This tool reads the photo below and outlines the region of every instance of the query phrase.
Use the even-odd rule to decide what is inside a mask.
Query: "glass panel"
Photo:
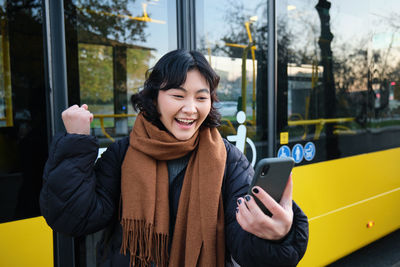
[[[1,13],[0,30],[1,35],[0,38],[0,127],[12,127],[13,125],[12,98],[12,95],[10,65],[9,38],[8,34],[6,13],[2,9]],[[4,6],[4,3],[1,4]]]
[[[65,18],[67,41],[68,76],[69,94],[69,105],[87,103],[90,110],[95,116],[92,126],[92,134],[98,137],[103,148],[114,140],[127,135],[134,121],[135,115],[130,103],[130,97],[142,87],[145,79],[145,72],[151,66],[164,54],[169,51],[177,48],[176,19],[176,4],[165,0],[155,1],[112,1],[66,0],[65,5]]]
[[[370,1],[370,11],[369,16],[371,28],[370,30],[372,34],[370,46],[369,61],[370,75],[369,80],[373,92],[371,98],[374,98],[373,111],[370,122],[367,125],[375,132],[385,132],[394,131],[398,134],[400,123],[400,81],[399,77],[400,67],[400,34],[398,31],[398,23],[400,20],[397,15],[400,13],[400,2],[386,0],[381,2],[374,1]]]
[[[141,89],[144,83],[146,70],[153,65],[161,56],[169,51],[177,48],[177,42],[176,5],[175,1],[158,0],[150,1],[120,1],[104,0],[100,1],[80,0],[64,0],[65,16],[69,105],[87,103],[95,118],[91,126],[91,134],[97,136],[101,147],[106,147],[116,139],[127,136],[134,122],[135,114],[130,103],[130,96]],[[76,261],[78,266],[96,266],[96,245],[103,233],[99,232],[94,234],[76,239]]]
[[[222,116],[221,134],[236,145],[239,149],[245,152],[249,159],[254,164],[257,158],[265,157],[267,153],[266,141],[267,137],[267,63],[267,1],[256,0],[250,1],[236,1],[222,0],[218,1],[205,0],[196,2],[196,9],[197,49],[205,55],[220,77],[220,82],[217,93],[220,101],[217,105]]]
[[[41,1],[0,1],[0,223],[20,219],[39,216],[40,212],[38,201],[41,184],[44,163],[47,157],[47,139],[44,70],[44,64],[41,7]]]
[[[86,103],[90,105],[90,109],[93,114],[114,114],[113,89],[113,52],[111,46],[87,44],[88,43],[78,43],[79,55],[79,71],[80,93],[80,97],[81,103]],[[111,118],[108,119],[104,119],[104,126],[107,128],[114,127],[114,120]],[[92,127],[101,129],[100,120],[94,120]]]
[[[281,145],[278,155],[285,151],[295,158],[298,164],[313,162],[379,150],[400,145],[400,140],[394,136],[398,133],[400,124],[399,111],[395,95],[397,83],[398,47],[396,28],[396,16],[389,17],[399,9],[400,5],[392,1],[364,1],[289,0],[277,2],[278,48],[278,136],[288,137],[288,144],[284,137],[279,140]]]

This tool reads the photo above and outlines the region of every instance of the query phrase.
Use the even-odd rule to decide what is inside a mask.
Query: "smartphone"
[[[252,189],[254,186],[258,186],[264,189],[275,201],[279,203],[282,197],[282,195],[287,183],[291,172],[294,165],[294,160],[290,157],[283,158],[265,158],[259,161],[256,166],[254,176],[248,191],[248,194],[252,196],[264,213],[270,216],[272,215],[264,205],[259,201],[257,197],[253,195]]]

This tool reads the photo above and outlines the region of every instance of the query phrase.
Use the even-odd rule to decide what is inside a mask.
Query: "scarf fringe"
[[[130,256],[130,267],[146,267],[151,266],[151,262],[153,262],[159,267],[166,267],[168,264],[168,234],[154,233],[154,225],[145,222],[147,221],[123,218],[121,221],[123,236],[121,248],[120,252],[125,256],[128,249]]]

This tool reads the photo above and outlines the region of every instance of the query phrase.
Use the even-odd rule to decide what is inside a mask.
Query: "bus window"
[[[8,34],[7,23],[7,19],[5,14],[1,14],[0,21],[0,84],[0,127],[12,127],[13,125],[12,95],[11,81],[10,64],[9,38]]]
[[[170,50],[177,48],[176,19],[176,4],[165,1],[127,2],[123,4],[111,1],[107,5],[95,4],[91,1],[78,0],[65,2],[65,19],[67,42],[69,105],[86,103],[95,117],[91,126],[93,135],[97,136],[102,147],[105,147],[116,139],[127,136],[134,122],[136,115],[131,106],[130,97],[142,88],[145,78],[145,72],[164,54]]]
[[[131,95],[141,90],[145,80],[145,73],[161,56],[169,51],[177,48],[176,2],[172,1],[107,1],[107,3],[84,0],[70,0],[64,1],[65,15],[68,88],[69,105],[78,104],[88,104],[90,110],[95,116],[91,126],[91,134],[97,137],[103,151],[111,143],[119,138],[128,136],[134,122],[136,114],[131,107],[130,99]],[[76,239],[76,257],[77,266],[96,266],[96,245],[102,234],[99,232],[94,234]]]
[[[267,151],[266,141],[267,137],[267,44],[267,1],[228,1],[222,0],[216,1],[205,0],[196,2],[196,49],[204,54],[220,77],[220,82],[217,92],[220,102],[216,104],[222,116],[222,123],[219,129],[222,135],[235,144],[254,164],[256,158],[266,157]]]
[[[393,23],[397,18],[388,16],[400,8],[398,4],[383,4],[376,2],[366,5],[364,1],[310,1],[288,0],[277,2],[278,64],[278,137],[282,134],[288,135],[288,144],[279,139],[280,147],[287,144],[290,150],[296,148],[297,153],[290,151],[298,164],[322,161],[399,146],[400,142],[395,136],[400,131],[399,84],[398,86],[399,50],[398,33]]]
[[[372,33],[368,57],[370,74],[369,79],[371,89],[371,105],[370,118],[367,122],[368,127],[375,132],[393,140],[398,138],[394,136],[389,136],[389,132],[399,133],[400,123],[400,81],[399,77],[400,65],[400,34],[396,25],[399,20],[394,14],[400,13],[400,3],[388,1],[383,1],[384,5],[378,2],[372,1],[370,4],[369,16],[370,20],[370,32]],[[386,142],[385,148],[399,146],[399,144]]]
[[[40,216],[38,199],[42,183],[43,166],[47,157],[47,131],[44,70],[43,39],[41,11],[41,1],[32,1],[29,5],[11,1],[0,1],[0,114],[0,223]]]

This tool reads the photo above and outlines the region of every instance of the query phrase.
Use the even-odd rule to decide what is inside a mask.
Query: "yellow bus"
[[[95,115],[91,132],[101,143],[99,154],[112,142],[127,135],[135,121],[135,115],[129,102],[130,96],[142,89],[146,71],[166,52],[178,48],[202,51],[221,78],[218,93],[220,102],[216,104],[222,116],[220,131],[223,137],[233,140],[241,139],[247,145],[242,150],[254,165],[260,158],[291,156],[297,161],[293,172],[294,199],[309,217],[310,237],[307,251],[299,266],[321,266],[329,264],[374,241],[400,228],[400,214],[397,207],[400,202],[400,89],[400,40],[396,26],[400,4],[391,0],[351,1],[304,0],[214,0],[184,1],[148,0],[144,1],[32,0],[28,1],[0,1],[0,237],[0,266],[96,266],[96,243],[101,239],[102,231],[75,239],[52,231],[42,217],[38,203],[43,167],[48,155],[48,146],[54,134],[64,130],[60,117],[60,112],[70,105],[86,103]],[[245,125],[245,131],[238,132],[239,125]],[[240,111],[246,119],[237,117]]]

